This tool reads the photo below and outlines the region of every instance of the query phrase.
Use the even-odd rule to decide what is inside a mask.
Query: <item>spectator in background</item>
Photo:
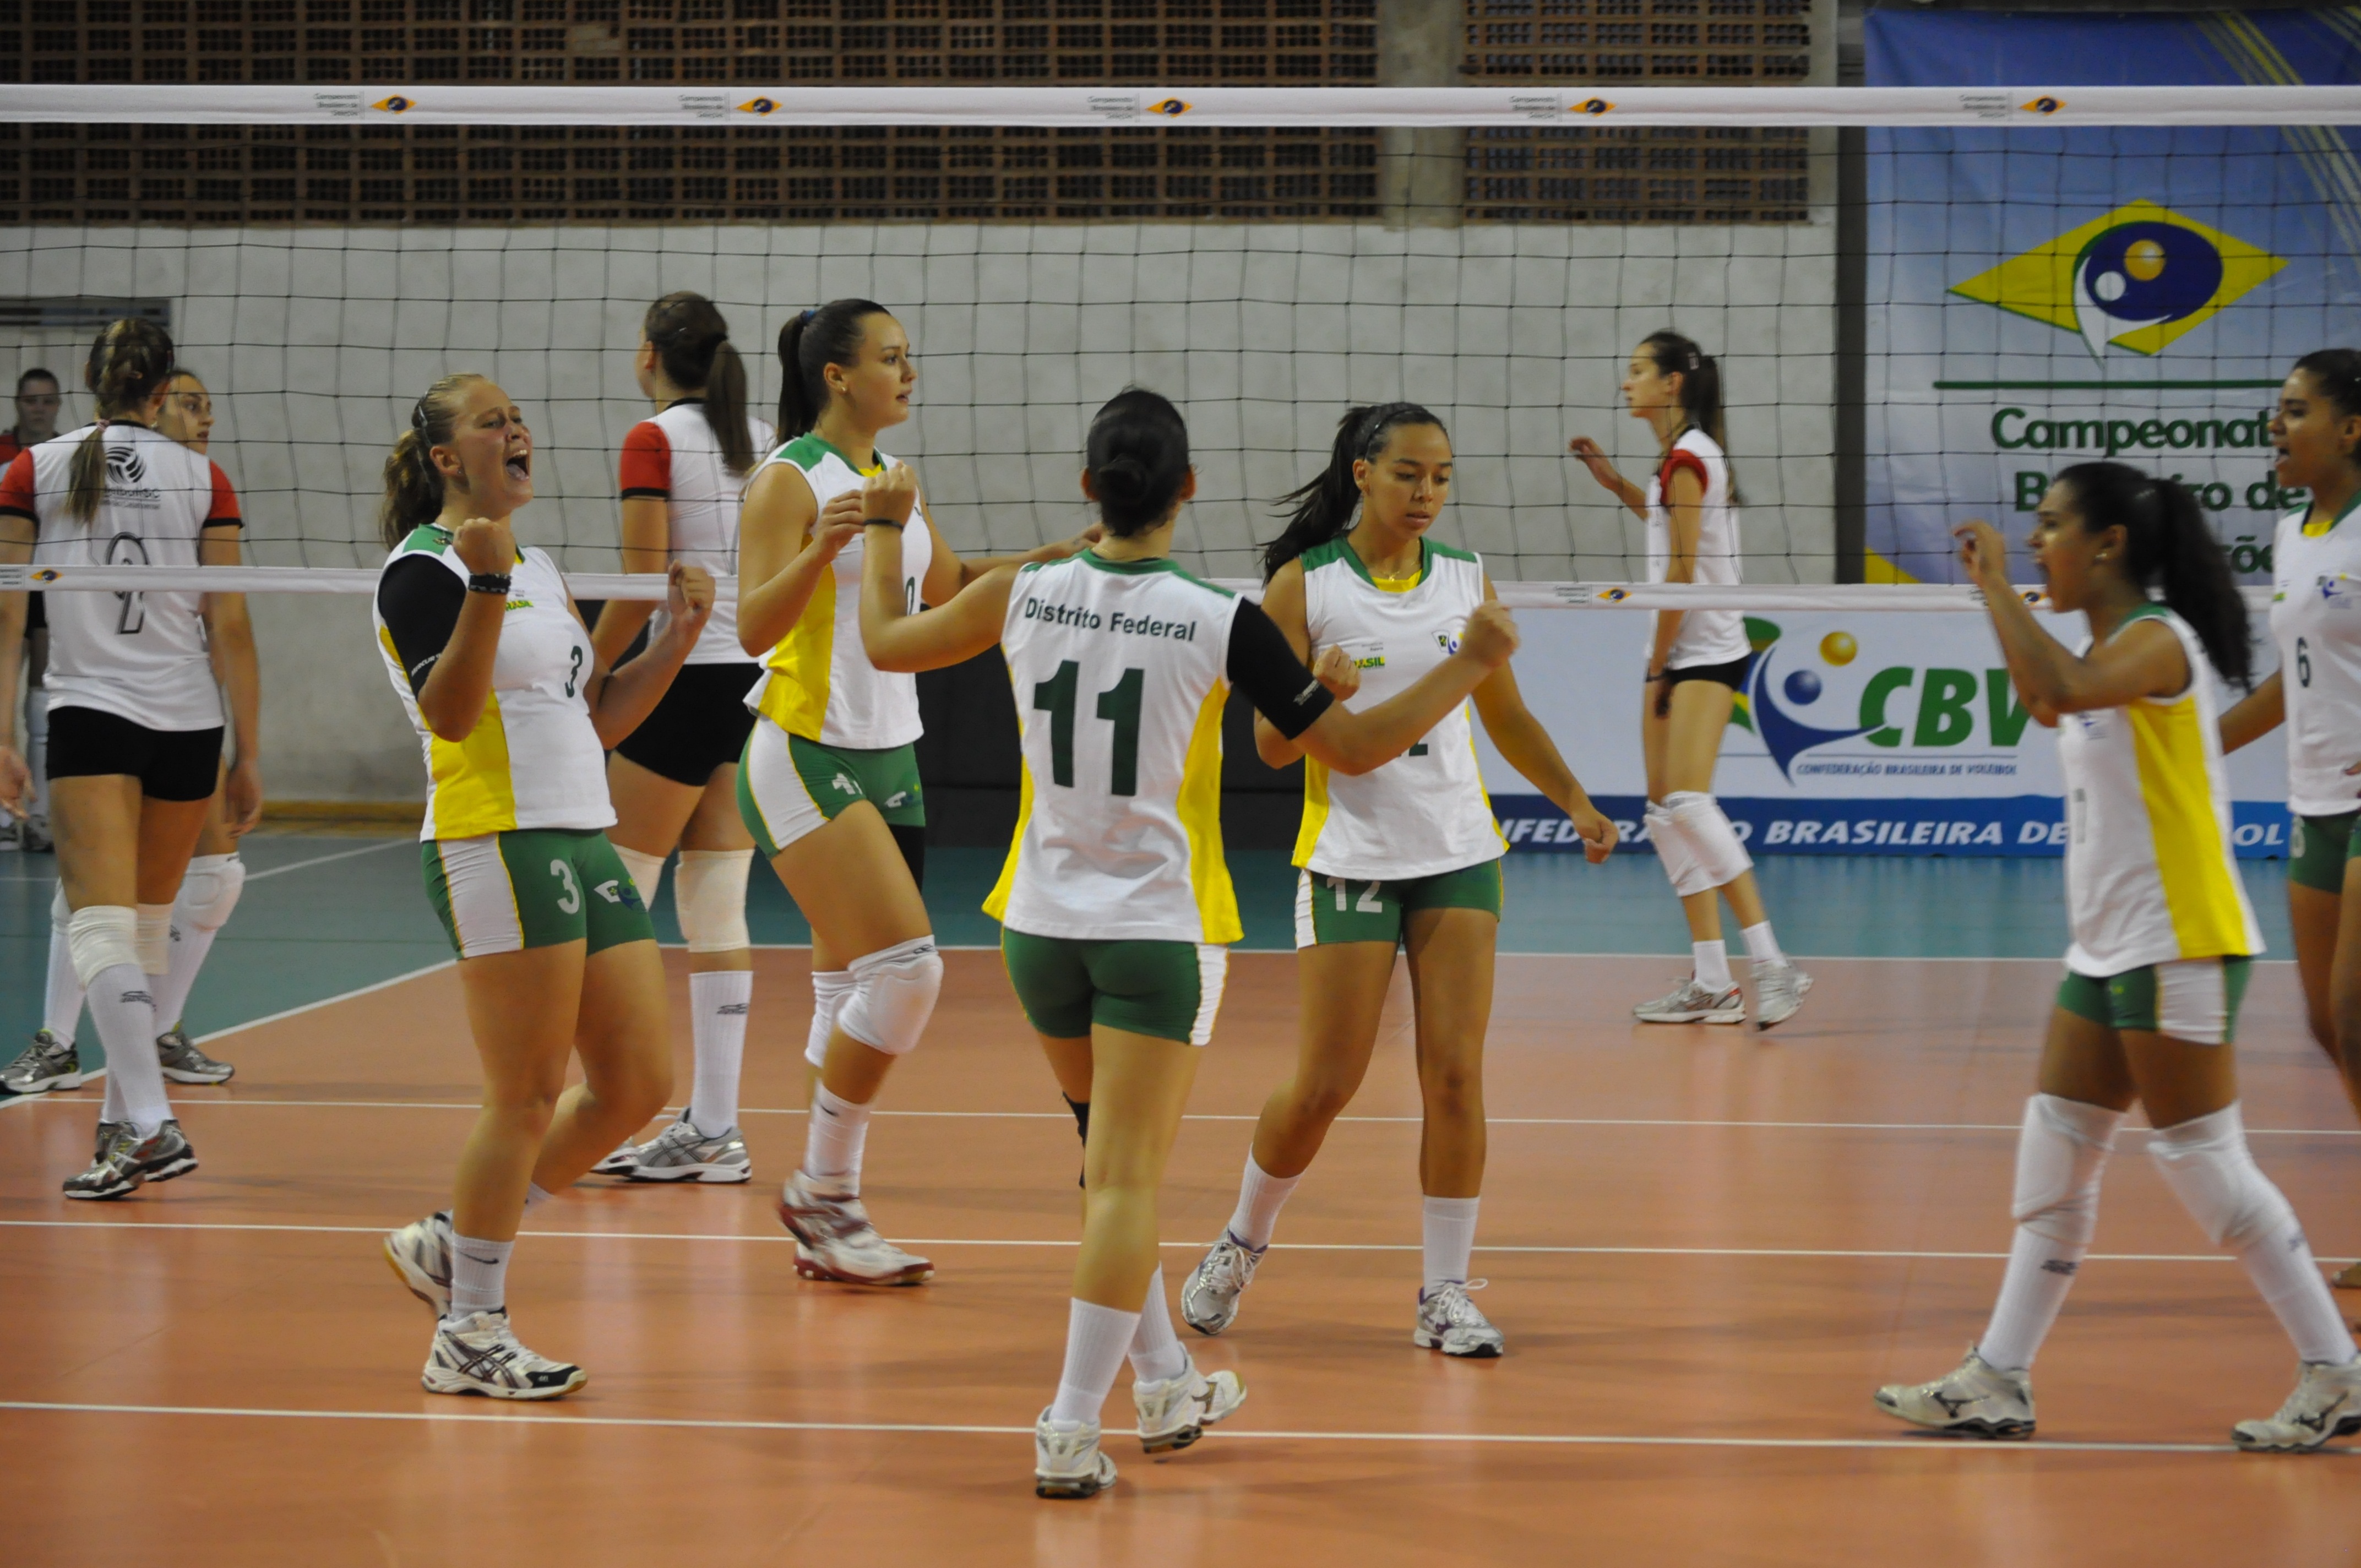
[[[50,848],[47,806],[48,696],[46,685],[49,636],[42,595],[28,596],[26,658],[27,680],[25,732],[31,793],[25,822],[0,824],[0,851],[14,850],[43,851]],[[21,372],[15,390],[16,422],[0,435],[0,468],[13,461],[19,452],[55,436],[61,403],[61,385],[54,374],[46,368],[33,367]]]

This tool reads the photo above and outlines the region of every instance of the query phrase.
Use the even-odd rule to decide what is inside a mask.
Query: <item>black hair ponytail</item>
[[[643,316],[642,334],[654,348],[664,374],[675,387],[702,396],[704,416],[715,433],[725,463],[730,471],[743,476],[754,463],[753,438],[747,416],[747,380],[742,362],[730,341],[727,323],[710,301],[695,292],[678,291],[654,301]]]
[[[1444,428],[1439,417],[1419,404],[1400,401],[1352,408],[1340,422],[1326,467],[1313,479],[1281,498],[1281,504],[1293,509],[1280,535],[1264,546],[1261,560],[1267,582],[1287,563],[1347,532],[1359,508],[1362,498],[1353,472],[1356,462],[1378,458],[1393,430],[1406,426]]]
[[[2348,418],[2361,414],[2361,351],[2346,348],[2315,350],[2298,360],[2293,369],[2309,377],[2323,397],[2334,406],[2339,414]],[[2345,461],[2361,466],[2361,447],[2345,452]]]
[[[412,406],[409,429],[401,433],[381,468],[383,495],[379,512],[379,540],[388,550],[395,549],[418,527],[435,521],[443,509],[446,486],[431,457],[432,448],[451,442],[464,409],[467,388],[485,378],[475,372],[456,372],[437,378]]]
[[[824,378],[827,365],[854,363],[865,334],[866,317],[891,313],[881,305],[866,299],[846,298],[801,313],[781,329],[776,345],[783,372],[777,433],[783,442],[811,431],[830,396]]]
[[[1726,470],[1730,468],[1724,392],[1718,361],[1690,338],[1667,329],[1650,334],[1640,345],[1654,361],[1661,375],[1682,375],[1679,402],[1686,425],[1708,435],[1723,452]],[[1730,492],[1732,502],[1742,501],[1734,473],[1730,469]]]
[[[2070,466],[2056,475],[2056,482],[2068,486],[2088,532],[2121,525],[2126,536],[2125,574],[2142,588],[2159,591],[2164,603],[2194,629],[2212,663],[2224,678],[2245,687],[2252,685],[2249,618],[2226,555],[2192,492],[2174,480],[2153,477],[2120,462],[2092,462]]]
[[[1085,464],[1102,521],[1108,532],[1119,537],[1130,537],[1159,525],[1171,513],[1191,468],[1186,422],[1171,401],[1150,389],[1129,387],[1102,407],[1094,416],[1086,441]]]
[[[106,422],[138,411],[171,377],[175,359],[173,341],[160,325],[145,318],[123,318],[111,323],[96,337],[85,365],[85,380],[95,400],[96,420],[88,434],[79,443],[70,461],[66,514],[85,523],[96,516],[105,488],[106,472],[104,430]]]

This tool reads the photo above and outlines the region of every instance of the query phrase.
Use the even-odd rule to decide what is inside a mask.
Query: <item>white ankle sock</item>
[[[1232,1240],[1257,1253],[1269,1245],[1279,1213],[1301,1177],[1278,1178],[1264,1172],[1248,1152],[1238,1202],[1227,1229]]]
[[[451,1252],[452,1296],[445,1321],[457,1324],[478,1311],[497,1311],[505,1309],[505,1277],[515,1242],[489,1242],[454,1234]]]
[[[1785,962],[1785,956],[1776,941],[1772,923],[1766,920],[1759,924],[1742,928],[1742,936],[1749,957],[1756,964]]]
[[[155,1039],[154,1009],[149,978],[135,964],[115,964],[94,977],[88,998],[95,1031],[105,1052],[110,1087],[119,1090],[125,1120],[133,1123],[141,1137],[151,1135],[170,1114]]]
[[[2087,1246],[2064,1244],[2021,1226],[2016,1230],[2002,1287],[1986,1330],[1976,1343],[1977,1354],[1989,1365],[2006,1371],[2028,1371],[2070,1293]]]
[[[814,1008],[804,1057],[814,1069],[824,1068],[828,1047],[839,1012],[854,989],[854,978],[850,970],[815,970],[810,974],[814,996]]]
[[[1136,1379],[1160,1383],[1180,1375],[1190,1365],[1190,1356],[1178,1339],[1170,1316],[1163,1270],[1160,1266],[1151,1277],[1128,1354]]]
[[[555,1195],[536,1183],[529,1182],[527,1193],[522,1212],[528,1214],[553,1199]]]
[[[126,1119],[121,1075],[110,1071],[104,1076],[100,1120],[104,1122],[120,1122]]]
[[[1059,1387],[1049,1413],[1055,1421],[1098,1423],[1106,1399],[1137,1331],[1141,1314],[1071,1299],[1066,1356]]]
[[[717,1137],[735,1127],[739,1110],[739,1091],[752,980],[752,970],[723,970],[690,974],[690,983],[695,1061],[693,1089],[687,1113],[696,1128],[707,1137]]]
[[[848,1192],[858,1192],[866,1130],[871,1114],[870,1106],[845,1101],[820,1084],[815,1086],[802,1172],[816,1180],[841,1185]]]
[[[2320,1271],[2300,1225],[2291,1223],[2237,1252],[2239,1262],[2291,1340],[2301,1362],[2342,1365],[2355,1358],[2356,1345]]]
[[[46,980],[42,1026],[52,1034],[61,1045],[73,1043],[84,1001],[83,991],[73,967],[68,936],[71,910],[66,906],[60,883],[53,901]]]
[[[1422,1222],[1424,1279],[1427,1289],[1446,1282],[1466,1283],[1469,1277],[1469,1266],[1480,1198],[1442,1198],[1428,1196],[1422,1200]]]
[[[1715,940],[1708,942],[1693,942],[1694,973],[1699,983],[1718,993],[1728,991],[1734,983],[1729,965],[1725,941]]]

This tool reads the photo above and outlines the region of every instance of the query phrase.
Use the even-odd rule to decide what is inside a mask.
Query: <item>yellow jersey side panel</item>
[[[2187,698],[2169,705],[2134,704],[2127,708],[2143,801],[2168,910],[2184,958],[2198,958],[2246,953],[2249,947],[2242,907],[2213,811],[2197,702]]]
[[[1188,839],[1191,883],[1203,929],[1202,941],[1209,944],[1231,944],[1242,939],[1243,930],[1222,844],[1220,809],[1222,762],[1222,718],[1230,687],[1218,681],[1208,691],[1199,710],[1187,750],[1176,808]]]
[[[516,806],[506,732],[497,692],[489,693],[484,712],[468,736],[455,744],[437,736],[431,738],[431,772],[435,838],[468,838],[506,831],[515,827]]]
[[[836,620],[837,586],[833,570],[823,569],[801,616],[764,662],[769,673],[757,710],[785,732],[816,742],[820,740],[827,708]]]

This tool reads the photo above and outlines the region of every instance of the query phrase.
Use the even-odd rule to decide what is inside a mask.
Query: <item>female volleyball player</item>
[[[1358,714],[1335,705],[1266,615],[1246,601],[1188,576],[1170,560],[1177,516],[1195,489],[1184,422],[1169,400],[1135,388],[1099,411],[1089,433],[1083,490],[1097,504],[1105,537],[1072,558],[989,574],[939,609],[913,614],[901,554],[916,480],[899,466],[866,483],[861,496],[868,554],[861,604],[862,637],[880,668],[938,668],[1000,645],[1017,696],[1027,808],[986,910],[1004,923],[1004,959],[1019,1000],[1063,1084],[1084,1088],[1092,1111],[1086,1142],[1084,1218],[1061,1384],[1036,1427],[1036,1487],[1041,1497],[1090,1497],[1115,1479],[1100,1444],[1100,1411],[1127,1352],[1134,1363],[1138,1429],[1149,1453],[1186,1445],[1245,1398],[1235,1373],[1200,1374],[1171,1330],[1158,1258],[1157,1188],[1221,998],[1228,944],[1242,935],[1219,839],[1220,722],[1227,687],[1235,684],[1286,738],[1335,773],[1364,774],[1425,737],[1514,651],[1514,626],[1497,604],[1470,607],[1455,652],[1391,699]]]
[[[225,791],[231,820],[247,826],[259,814],[258,674],[243,596],[172,590],[133,593],[59,592],[49,597],[52,641],[49,778],[70,959],[109,1063],[106,1121],[90,1168],[64,1183],[69,1198],[112,1199],[196,1168],[196,1157],[169,1108],[158,1046],[158,990],[169,978],[174,906],[216,787]],[[0,480],[0,559],[79,565],[236,565],[241,521],[234,489],[215,464],[154,428],[166,401],[174,346],[155,323],[129,318],[111,323],[95,340],[86,368],[97,422],[19,455]],[[25,596],[0,595],[0,802],[15,812],[27,777],[10,734]],[[237,755],[225,783],[220,775],[225,690]]]
[[[1478,775],[1469,724],[1461,707],[1400,757],[1358,777],[1335,777],[1315,759],[1305,762],[1305,808],[1295,850],[1301,1020],[1297,1072],[1269,1097],[1253,1138],[1235,1214],[1182,1288],[1181,1316],[1199,1332],[1217,1335],[1233,1321],[1285,1203],[1367,1073],[1398,948],[1406,948],[1416,1004],[1416,1049],[1424,1117],[1420,1157],[1425,1264],[1413,1343],[1456,1356],[1499,1356],[1504,1338],[1470,1299],[1468,1269],[1486,1156],[1482,1063],[1502,894],[1502,842]],[[1326,470],[1294,494],[1290,523],[1263,554],[1268,587],[1262,607],[1302,660],[1316,647],[1345,679],[1331,689],[1369,704],[1391,696],[1449,659],[1467,618],[1495,596],[1478,557],[1431,538],[1450,488],[1455,455],[1440,420],[1415,403],[1356,408],[1343,418]],[[1474,704],[1500,754],[1572,818],[1592,861],[1605,859],[1617,839],[1523,702],[1511,669],[1504,663],[1474,690]],[[1303,753],[1264,719],[1255,729],[1263,761],[1281,767]]]
[[[2305,356],[2288,377],[2271,428],[2278,484],[2309,492],[2308,504],[2279,521],[2273,549],[2275,588],[2270,618],[2279,666],[2222,718],[2223,749],[2233,751],[2287,722],[2290,812],[2295,817],[2288,889],[2296,957],[2313,1037],[2338,1067],[2349,1098],[2361,1112],[2361,839],[2352,832],[2361,808],[2361,523],[2350,520],[2361,499],[2361,352],[2335,348]],[[2361,1263],[2334,1277],[2339,1287],[2361,1289]]]
[[[682,853],[674,898],[688,955],[695,1069],[691,1096],[680,1117],[651,1141],[616,1149],[594,1168],[640,1181],[730,1183],[751,1179],[751,1162],[737,1124],[739,1090],[752,990],[752,954],[743,907],[753,844],[739,817],[735,795],[738,760],[753,720],[744,699],[761,671],[739,646],[732,609],[718,603],[682,669],[648,718],[617,746],[607,765],[617,823],[609,834],[647,905],[653,908],[667,856],[676,845]],[[649,306],[633,367],[636,380],[659,411],[627,433],[620,462],[622,559],[625,571],[661,573],[674,561],[693,562],[717,576],[736,575],[741,499],[758,455],[771,445],[771,426],[748,413],[746,373],[719,312],[701,295],[678,291]],[[624,657],[656,609],[651,600],[608,602],[593,634],[594,653],[610,666]]]
[[[225,787],[217,788],[208,801],[203,823],[172,908],[168,970],[155,983],[156,1019],[172,1021],[156,1040],[160,1068],[166,1080],[184,1083],[220,1083],[234,1076],[234,1066],[208,1057],[187,1036],[181,1012],[218,932],[236,905],[247,873],[237,852],[237,838],[253,826],[252,820],[232,823],[225,815]],[[0,1072],[0,1086],[17,1093],[76,1088],[84,1080],[75,1038],[85,993],[72,964],[70,936],[71,914],[60,882],[52,903],[42,1026],[27,1049]],[[209,393],[192,371],[175,369],[153,428],[202,455],[207,453],[213,419]],[[99,1124],[101,1144],[125,1117],[121,1080],[108,1076]],[[225,684],[226,642],[213,642],[208,652],[217,679]],[[258,817],[259,794],[248,805]],[[226,786],[227,764],[223,763],[220,776]]]
[[[380,531],[390,551],[374,602],[378,640],[390,677],[420,738],[430,780],[422,835],[426,889],[457,953],[462,991],[485,1076],[484,1103],[459,1162],[453,1207],[390,1234],[384,1248],[399,1277],[440,1315],[422,1382],[432,1392],[528,1399],[561,1397],[585,1383],[583,1369],[533,1354],[517,1342],[507,1315],[506,1270],[522,1213],[577,1179],[664,1104],[672,1082],[662,970],[649,916],[605,829],[614,822],[601,752],[643,720],[696,643],[712,608],[712,580],[703,567],[674,562],[664,622],[641,655],[614,671],[597,653],[552,557],[514,543],[511,516],[533,499],[532,439],[517,407],[487,378],[463,373],[439,378],[419,400],[386,466]],[[568,1055],[580,1054],[587,1082],[566,1088]]]
[[[935,1005],[942,970],[921,895],[925,814],[913,743],[921,732],[914,677],[877,668],[863,651],[858,609],[863,554],[858,499],[864,477],[891,465],[875,445],[880,433],[906,420],[916,378],[906,333],[880,304],[849,298],[798,315],[781,331],[780,446],[759,468],[745,495],[737,628],[741,647],[764,658],[762,682],[746,700],[756,715],[737,777],[745,826],[812,927],[814,1011],[806,1056],[816,1071],[804,1163],[784,1184],[778,1212],[797,1239],[797,1269],[807,1277],[876,1285],[917,1284],[931,1276],[931,1264],[884,1241],[860,1201],[860,1175],[870,1112],[895,1058],[916,1047]],[[920,501],[920,526],[900,554],[907,607],[945,602],[994,563],[963,563],[943,542]],[[1078,541],[1018,559],[1053,559],[1079,546]]]
[[[1793,1016],[1812,982],[1780,949],[1752,874],[1751,859],[1712,792],[1713,773],[1735,694],[1743,685],[1751,653],[1741,613],[1734,610],[1658,611],[1646,669],[1642,736],[1649,800],[1644,815],[1649,837],[1684,907],[1692,936],[1694,973],[1672,992],[1632,1010],[1643,1022],[1731,1024],[1745,1020],[1745,1000],[1730,970],[1716,894],[1727,899],[1741,925],[1755,979],[1755,1025],[1765,1030]],[[1621,389],[1631,415],[1649,424],[1664,456],[1644,489],[1623,477],[1591,437],[1575,437],[1569,446],[1598,481],[1647,523],[1651,581],[1733,584],[1740,582],[1739,511],[1725,446],[1720,367],[1689,338],[1663,330],[1646,337],[1631,356]]]
[[[2057,728],[2070,821],[2065,869],[2072,941],[2019,1144],[2013,1212],[2018,1227],[1998,1300],[1987,1331],[1955,1372],[1925,1386],[1887,1386],[1874,1396],[1881,1410],[1922,1426],[1982,1437],[2025,1438],[2036,1430],[2029,1367],[2063,1302],[2094,1232],[2100,1179],[2114,1135],[2136,1099],[2155,1129],[2148,1146],[2161,1175],[2213,1244],[2231,1247],[2295,1344],[2301,1365],[2298,1387],[2274,1418],[2237,1422],[2233,1436],[2246,1449],[2309,1449],[2361,1426],[2361,1361],[2287,1201],[2252,1161],[2241,1123],[2233,1044],[2236,1013],[2260,936],[2235,865],[2214,701],[2205,664],[2243,684],[2250,663],[2246,615],[2222,550],[2188,490],[2117,463],[2084,463],[2063,469],[2040,502],[2030,546],[2056,609],[2086,613],[2091,637],[2079,655],[2054,640],[2009,586],[2004,542],[1987,522],[1962,526],[1960,559],[1984,595],[2017,694],[2038,722]]]

